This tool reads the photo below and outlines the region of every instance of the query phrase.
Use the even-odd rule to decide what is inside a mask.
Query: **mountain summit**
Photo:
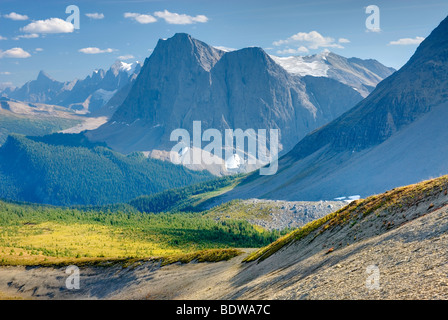
[[[151,56],[147,58],[141,72],[130,90],[128,95],[108,123],[96,130],[88,133],[89,138],[95,141],[104,141],[116,150],[126,153],[134,151],[170,150],[174,144],[169,138],[174,129],[183,128],[191,132],[193,121],[202,120],[202,129],[214,128],[222,131],[226,129],[279,129],[282,153],[288,151],[309,132],[327,123],[343,113],[362,99],[362,95],[351,86],[329,77],[301,76],[290,72],[280,65],[262,49],[254,47],[233,51],[225,52],[196,39],[185,33],[179,33],[168,39],[159,40]]]

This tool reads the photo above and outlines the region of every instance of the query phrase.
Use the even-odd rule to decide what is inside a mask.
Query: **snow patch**
[[[326,60],[327,53],[323,53],[319,55],[305,57],[299,56],[279,57],[271,55],[270,57],[278,64],[282,67],[288,72],[292,74],[296,74],[300,76],[304,76],[327,77],[327,73],[329,69],[329,65],[325,62]]]
[[[232,170],[239,169],[239,168],[243,163],[244,161],[240,157],[238,154],[234,154],[225,161],[225,166],[227,170]]]
[[[334,200],[339,201],[344,201],[349,203],[353,201],[361,199],[361,196],[359,195],[353,195],[351,196],[345,196],[334,198]]]
[[[104,101],[104,103],[106,103],[114,96],[117,91],[118,90],[108,91],[103,89],[99,89],[94,92],[93,96],[95,99]]]

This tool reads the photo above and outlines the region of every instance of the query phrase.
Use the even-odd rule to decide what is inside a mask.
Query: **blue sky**
[[[262,0],[218,1],[191,0],[177,1],[121,1],[117,0],[91,1],[44,1],[0,0],[0,85],[21,85],[27,81],[35,78],[40,70],[44,70],[57,80],[63,81],[86,77],[95,69],[102,68],[106,69],[119,57],[129,58],[127,62],[145,59],[157,43],[158,39],[171,37],[177,32],[185,32],[211,45],[237,49],[250,46],[262,46],[269,54],[282,55],[305,55],[317,53],[327,49],[347,57],[374,58],[388,66],[399,68],[410,58],[420,42],[448,15],[448,1],[444,0],[367,0],[266,1]],[[380,10],[380,32],[367,31],[365,22],[368,16],[365,11],[368,5],[376,5]],[[80,11],[80,30],[71,28],[64,23],[69,14],[65,13],[67,5],[77,5]]]

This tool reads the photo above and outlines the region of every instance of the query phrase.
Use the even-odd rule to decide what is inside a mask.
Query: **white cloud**
[[[214,46],[214,48],[215,48],[222,51],[227,52],[235,51],[238,49],[232,48],[231,48],[223,46]]]
[[[17,47],[4,51],[0,50],[0,58],[27,58],[31,56],[30,54],[21,48]]]
[[[50,19],[34,21],[21,29],[23,32],[32,33],[41,33],[45,34],[50,33],[70,33],[74,31],[74,25],[71,23],[61,19],[57,18],[50,18]]]
[[[88,48],[83,48],[78,50],[79,52],[87,54],[95,54],[106,53],[110,53],[116,51],[116,49],[106,48],[108,49],[100,49],[96,47],[86,47]]]
[[[4,17],[12,20],[19,21],[28,20],[28,16],[27,15],[23,15],[13,12],[10,13],[5,15],[4,16]]]
[[[124,17],[127,18],[132,19],[136,21],[141,24],[146,24],[153,23],[157,21],[157,19],[150,15],[146,14],[142,14],[136,13],[126,12],[125,14],[124,12]]]
[[[36,48],[35,51],[37,52],[41,52],[45,49],[41,48]]]
[[[5,71],[4,72],[0,72],[0,75],[11,75],[11,72]]]
[[[27,39],[38,38],[39,36],[39,35],[35,33],[31,33],[31,34],[20,35],[12,39],[14,40],[18,40],[22,38]]]
[[[273,45],[280,46],[290,44],[300,43],[305,44],[308,49],[329,48],[327,47],[338,48],[344,48],[340,44],[336,43],[334,38],[329,37],[325,37],[316,31],[312,31],[308,33],[302,32],[297,33],[286,39],[273,42]]]
[[[0,35],[0,40],[7,40],[7,38]]]
[[[423,37],[418,37],[418,36],[414,38],[404,38],[394,41],[389,42],[389,45],[417,45],[421,43],[425,38]]]
[[[340,43],[350,43],[350,40],[345,38],[339,38],[338,41]]]
[[[309,51],[306,47],[302,46],[296,49],[292,48],[287,48],[282,50],[278,50],[277,53],[278,54],[295,54],[308,53]]]
[[[97,20],[104,19],[104,14],[102,13],[86,13],[85,15],[91,19],[95,19]]]
[[[7,89],[5,88],[11,87],[9,88],[14,88],[12,82],[1,82],[0,85],[0,90]]]
[[[164,19],[166,23],[173,24],[184,25],[188,24],[201,23],[205,23],[209,20],[208,19],[205,15],[190,16],[185,14],[181,14],[169,12],[168,10],[164,10],[162,13],[162,11],[158,11],[154,13],[155,16]]]
[[[126,60],[135,59],[135,58],[134,56],[129,54],[130,55],[123,55],[118,57],[119,60]]]

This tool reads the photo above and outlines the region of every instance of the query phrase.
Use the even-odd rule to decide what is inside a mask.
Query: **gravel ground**
[[[243,203],[250,205],[266,206],[270,208],[269,218],[261,219],[247,219],[250,223],[258,225],[268,230],[281,230],[287,228],[297,228],[302,226],[309,222],[320,218],[328,214],[338,210],[349,203],[345,201],[318,201],[314,202],[310,201],[291,201],[271,200],[249,199],[247,200],[242,200]]]

